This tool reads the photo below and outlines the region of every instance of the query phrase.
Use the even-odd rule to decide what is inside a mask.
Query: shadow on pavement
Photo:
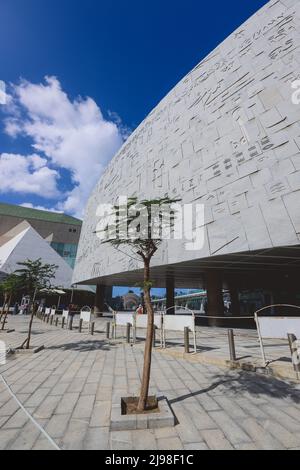
[[[246,392],[258,396],[268,396],[281,399],[287,398],[290,399],[296,403],[300,403],[300,390],[299,385],[281,380],[274,377],[265,377],[249,372],[240,371],[233,374],[229,372],[222,376],[218,375],[215,376],[216,381],[210,386],[204,389],[181,396],[169,401],[170,405],[183,401],[189,398],[205,394],[221,386],[227,390],[224,393],[228,392],[234,395],[239,395]]]
[[[50,350],[55,350],[60,349],[65,351],[72,350],[76,351],[83,352],[98,350],[103,350],[108,351],[112,348],[104,341],[99,341],[95,340],[97,341],[78,341],[75,343],[69,343],[58,345],[53,346],[49,346],[45,349]]]

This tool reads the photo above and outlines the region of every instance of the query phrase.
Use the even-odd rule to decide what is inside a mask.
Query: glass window
[[[54,242],[50,244],[54,250],[74,269],[77,252],[78,246],[77,244],[73,244],[55,243]]]

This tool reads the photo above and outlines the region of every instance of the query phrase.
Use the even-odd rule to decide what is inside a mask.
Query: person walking
[[[140,304],[136,311],[137,315],[142,315],[144,312],[143,306]]]
[[[17,301],[14,306],[13,313],[13,315],[18,315],[19,311],[19,304]]]

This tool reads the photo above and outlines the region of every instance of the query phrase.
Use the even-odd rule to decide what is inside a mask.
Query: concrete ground
[[[292,365],[290,349],[288,344],[288,340],[272,339],[265,339],[263,340],[266,359],[268,363],[267,367],[264,366],[257,330],[234,329],[234,337],[236,356],[236,367],[255,371],[280,378],[295,380],[296,375]],[[230,358],[228,336],[228,330],[225,328],[196,327],[197,347],[197,353],[192,355],[189,359],[199,363],[216,365],[221,366],[229,366]],[[177,356],[188,357],[184,354],[183,339],[183,334],[171,333],[168,334],[167,349],[161,352]],[[192,339],[190,335],[190,352],[193,352]]]
[[[178,422],[175,427],[156,430],[111,432],[109,428],[112,398],[114,394],[135,395],[139,392],[143,355],[143,340],[133,346],[125,344],[120,337],[115,342],[105,340],[105,320],[97,320],[96,333],[92,336],[85,332],[63,330],[35,320],[32,342],[34,346],[45,345],[45,350],[35,355],[11,356],[5,365],[0,366],[1,375],[15,397],[8,390],[4,381],[0,379],[0,449],[54,449],[55,445],[62,449],[101,449],[126,450],[143,449],[147,450],[196,449],[300,449],[300,385],[294,382],[238,370],[231,370],[216,364],[201,362],[201,356],[211,351],[219,358],[229,357],[225,330],[200,328],[197,342],[199,351],[196,355],[182,356],[179,335],[171,335],[169,347],[163,352],[158,349],[154,351],[151,386],[151,393],[161,393],[167,397]],[[0,340],[5,341],[7,346],[15,347],[25,341],[28,318],[15,317],[9,319],[9,328],[16,328],[14,333],[0,333]],[[237,355],[255,355],[259,361],[259,350],[255,332],[237,331]],[[286,342],[269,342],[268,354],[279,357],[288,366],[289,354]],[[35,422],[34,424],[19,405],[22,404]],[[43,435],[38,425],[46,431],[47,435]]]

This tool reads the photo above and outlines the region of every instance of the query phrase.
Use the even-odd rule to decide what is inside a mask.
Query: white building
[[[221,288],[227,286],[236,300],[238,290],[244,286],[269,285],[294,289],[294,276],[299,276],[300,256],[300,92],[300,2],[296,0],[271,0],[200,63],[166,96],[134,132],[108,166],[88,202],[73,280],[77,283],[104,285],[134,285],[142,276],[142,265],[100,242],[94,233],[99,219],[96,214],[100,203],[115,203],[119,195],[149,198],[165,195],[182,198],[183,203],[203,204],[205,208],[204,230],[205,236],[204,246],[199,251],[186,251],[185,240],[165,242],[153,261],[152,275],[158,287],[168,286],[168,302],[172,306],[174,286],[193,288],[205,287],[208,291],[209,313],[221,313]]]
[[[4,244],[0,246],[0,274],[4,275],[13,273],[15,270],[20,269],[19,262],[23,262],[29,259],[32,260],[42,259],[43,263],[58,265],[55,278],[51,281],[54,286],[59,286],[65,288],[70,288],[72,280],[72,269],[58,253],[51,247],[49,243],[40,236],[28,223],[24,222],[18,233]]]

